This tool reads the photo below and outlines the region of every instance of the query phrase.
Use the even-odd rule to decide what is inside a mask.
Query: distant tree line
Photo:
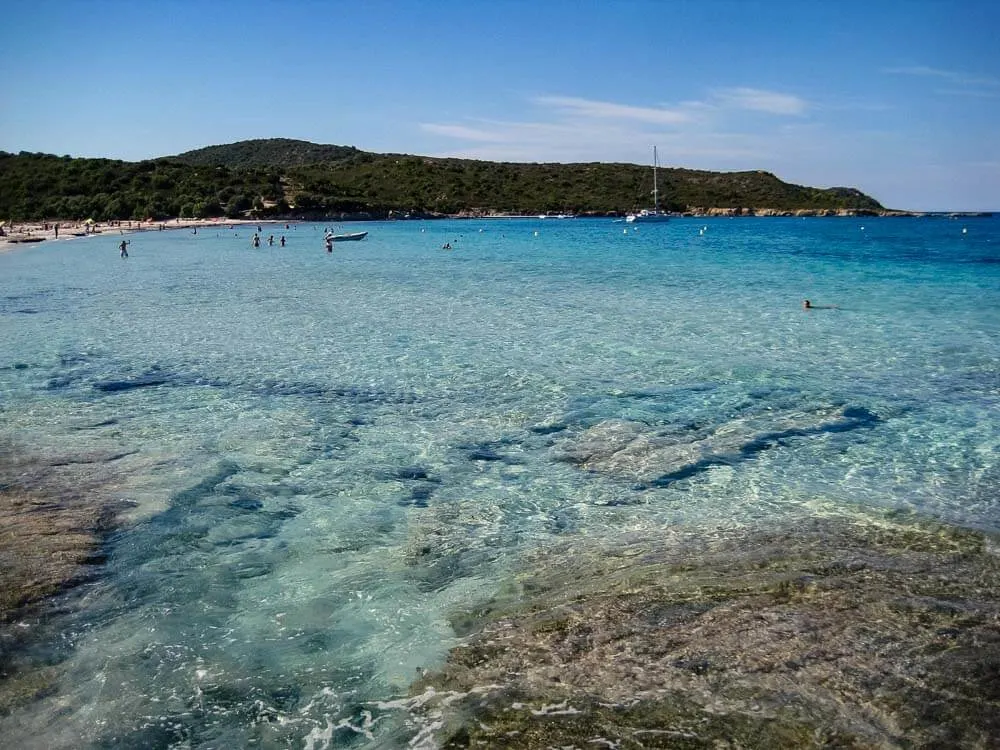
[[[197,167],[169,160],[134,162],[64,157],[23,152],[17,155],[0,152],[0,217],[22,221],[50,218],[109,220],[184,217],[238,216],[266,202],[279,202],[284,196],[279,172],[257,169],[235,170],[223,166]]]
[[[472,212],[535,214],[542,213],[615,214],[652,205],[652,169],[633,164],[520,164],[368,153],[350,147],[321,145],[286,139],[270,139],[210,147],[172,157],[134,162],[28,153],[0,153],[0,218],[13,220],[76,219],[112,220],[184,217],[300,216],[311,217],[344,214],[366,214],[377,218],[392,213],[421,215]],[[661,167],[658,183],[661,208],[674,211],[698,208],[842,209],[883,210],[878,202],[854,188],[819,189],[789,184],[764,171],[724,173]]]

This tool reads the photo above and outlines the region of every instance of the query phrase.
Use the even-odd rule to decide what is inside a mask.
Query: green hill
[[[73,158],[41,154],[0,152],[0,217],[17,221],[51,218],[137,219],[182,216],[270,216],[319,218],[349,216],[379,218],[392,214],[437,215],[488,213],[535,214],[549,212],[614,215],[650,205],[653,175],[647,165],[597,163],[504,163],[363,152],[353,147],[317,144],[289,139],[266,139],[211,146],[174,156],[139,162]],[[762,171],[724,173],[664,167],[659,172],[660,206],[673,211],[697,210],[852,211],[875,213],[885,211],[877,201],[853,188],[820,189],[790,184]]]
[[[174,161],[195,166],[221,165],[234,169],[259,168],[286,168],[310,164],[321,164],[338,162],[363,152],[353,147],[316,144],[300,140],[277,138],[243,141],[231,144],[209,146],[167,158]]]

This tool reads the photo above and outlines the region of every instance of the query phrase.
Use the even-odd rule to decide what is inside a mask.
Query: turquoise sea
[[[408,687],[422,672],[438,668],[459,638],[453,620],[510,584],[540,553],[678,530],[706,534],[853,507],[899,508],[961,526],[1000,533],[1000,218],[682,219],[637,228],[607,219],[532,219],[367,223],[368,239],[323,252],[322,224],[265,225],[262,234],[286,235],[287,247],[250,247],[251,228],[133,233],[129,259],[119,259],[116,234],[45,243],[0,254],[0,440],[33,457],[86,456],[103,475],[93,499],[120,508],[121,525],[106,535],[98,574],[60,596],[48,617],[11,624],[37,638],[0,641],[2,659],[43,666],[54,686],[0,717],[0,737],[20,748],[179,747],[433,747],[433,727],[409,719]],[[802,299],[837,308],[803,310]]]

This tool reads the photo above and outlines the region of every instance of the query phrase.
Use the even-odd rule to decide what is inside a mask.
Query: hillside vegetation
[[[97,220],[227,216],[378,217],[409,214],[415,216],[490,213],[534,214],[549,212],[616,215],[652,204],[652,173],[649,166],[605,163],[551,164],[500,163],[365,152],[352,147],[325,145],[287,139],[267,139],[212,146],[170,157],[134,162],[28,153],[0,153],[0,217],[17,221],[59,218]],[[664,167],[659,170],[660,207],[674,211],[716,209],[827,210],[884,211],[882,205],[852,187],[821,189],[789,184],[763,171],[724,173]]]
[[[299,140],[278,138],[243,141],[231,144],[209,146],[184,153],[170,159],[195,166],[212,166],[221,165],[231,168],[275,168],[279,169],[302,165],[338,162],[362,152],[353,147],[317,144]]]

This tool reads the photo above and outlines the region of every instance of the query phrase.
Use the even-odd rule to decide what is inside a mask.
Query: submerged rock
[[[455,622],[469,634],[441,671],[424,676],[414,687],[409,710],[442,747],[799,748],[949,747],[986,748],[1000,736],[1000,562],[996,541],[978,533],[899,517],[860,514],[853,517],[811,518],[778,530],[736,533],[714,540],[685,537],[632,539],[619,546],[582,548],[582,539],[539,558],[513,591],[474,612],[455,613]]]
[[[136,452],[111,450],[36,456],[4,444],[0,449],[0,526],[3,530],[3,543],[0,547],[0,623],[9,622],[21,614],[21,610],[92,575],[94,567],[102,562],[99,547],[102,538],[114,525],[116,514],[123,509],[122,501],[110,502],[102,489],[116,480],[116,463]]]
[[[116,526],[118,515],[130,504],[108,493],[116,484],[122,460],[134,454],[130,451],[108,450],[39,455],[3,442],[0,446],[0,715],[50,690],[59,673],[54,664],[67,641],[52,631],[51,612],[65,610],[65,602],[57,602],[54,596],[95,578],[105,562],[102,540]],[[43,642],[51,644],[37,652],[36,646]]]
[[[744,416],[718,425],[692,427],[652,426],[643,422],[619,419],[605,420],[559,442],[553,449],[553,458],[576,465],[583,469],[655,486],[662,486],[698,473],[712,466],[733,464],[763,451],[806,437],[873,427],[881,421],[877,415],[862,407],[830,408],[807,411],[793,411]]]

